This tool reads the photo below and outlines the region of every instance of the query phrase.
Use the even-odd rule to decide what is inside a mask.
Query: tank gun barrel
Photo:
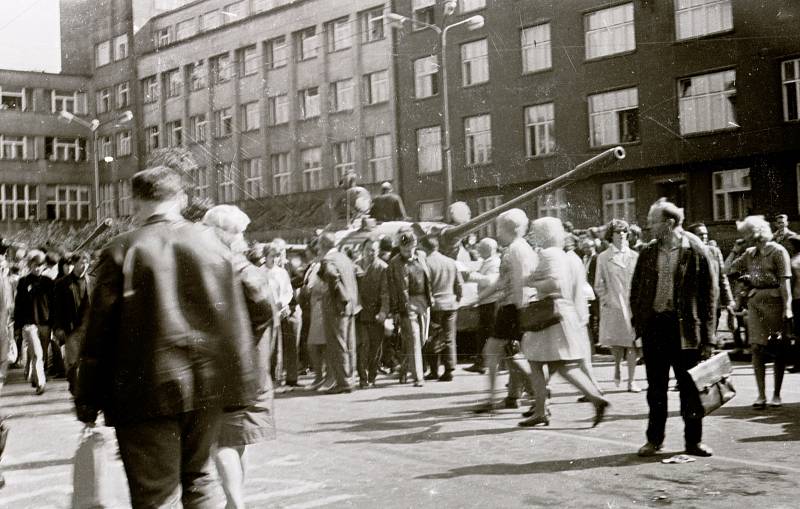
[[[617,146],[606,150],[577,165],[571,170],[493,209],[479,215],[467,222],[444,230],[440,234],[446,244],[454,243],[468,234],[490,222],[502,213],[518,206],[534,198],[588,177],[593,173],[589,170],[598,170],[625,158],[626,154],[623,147]]]

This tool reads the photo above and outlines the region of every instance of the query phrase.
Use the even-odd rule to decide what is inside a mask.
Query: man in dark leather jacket
[[[218,434],[222,410],[251,405],[259,389],[249,319],[241,281],[233,262],[231,250],[220,241],[211,228],[184,220],[179,213],[186,201],[179,174],[163,166],[138,172],[132,179],[132,195],[137,218],[144,223],[137,230],[115,237],[104,247],[98,259],[85,338],[80,354],[75,402],[79,420],[92,424],[101,409],[107,424],[115,427],[120,451],[128,479],[133,507],[158,507],[176,505],[180,490],[183,507],[200,508],[213,507],[214,482],[209,456]]]

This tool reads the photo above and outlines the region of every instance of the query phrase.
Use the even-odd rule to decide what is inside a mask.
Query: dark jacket
[[[408,313],[409,295],[409,290],[408,271],[406,265],[408,263],[407,259],[398,253],[390,259],[387,269],[387,279],[389,290],[390,309],[392,313],[402,315]],[[434,299],[431,284],[430,272],[424,256],[417,252],[415,261],[420,264],[425,274],[425,290],[429,305],[432,305]]]
[[[55,281],[54,287],[53,318],[52,323],[55,330],[63,330],[66,334],[70,334],[80,327],[84,316],[88,309],[89,303],[89,291],[88,276],[80,277],[70,272]]]
[[[75,400],[78,407],[90,407],[102,410],[109,425],[136,423],[156,417],[169,416],[200,409],[246,406],[255,400],[259,387],[250,322],[241,279],[232,252],[217,237],[211,228],[176,218],[153,216],[140,229],[115,237],[101,252],[96,267],[85,341],[81,350]]]
[[[426,257],[426,261],[431,278],[431,290],[433,294],[433,299],[432,309],[443,311],[453,311],[459,309],[459,302],[462,297],[463,280],[454,260],[435,250]]]
[[[358,286],[362,309],[359,315],[359,321],[366,322],[374,322],[376,317],[380,312],[389,313],[389,293],[387,275],[387,264],[381,259],[376,257],[372,264],[365,268],[359,269],[358,276]]]
[[[683,349],[696,349],[713,343],[715,338],[715,312],[716,282],[713,278],[708,253],[700,240],[692,234],[682,230],[681,246],[678,251],[679,259],[674,277],[673,304],[679,320],[681,337],[681,345]],[[630,298],[632,313],[631,320],[638,336],[642,337],[654,312],[653,307],[658,279],[658,263],[659,249],[656,241],[652,241],[641,250],[632,279]]]
[[[26,325],[42,325],[49,326],[52,322],[52,313],[54,285],[54,281],[47,276],[31,273],[19,279],[14,308],[14,316],[15,328],[21,328]]]
[[[354,264],[347,256],[336,249],[327,253],[322,259],[319,274],[320,278],[327,283],[329,289],[322,304],[326,310],[336,315],[352,316],[357,314],[361,309]]]
[[[397,221],[405,219],[406,213],[402,200],[396,193],[388,193],[377,196],[373,200],[373,204],[370,213],[371,217],[378,221]]]

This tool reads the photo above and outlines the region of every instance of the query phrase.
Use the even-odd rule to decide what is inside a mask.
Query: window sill
[[[434,94],[422,97],[414,97],[414,100],[419,101],[423,101],[427,99],[437,98],[441,96],[440,95],[439,93],[436,93]]]
[[[550,67],[528,71],[523,71],[521,74],[522,77],[526,77],[538,75],[548,72],[552,71],[553,69],[552,64]]]
[[[225,134],[214,136],[214,139],[218,140],[222,140],[226,139],[231,138],[232,134],[232,133],[228,134]]]
[[[442,175],[442,170],[438,170],[440,171],[430,172],[419,172],[418,170],[417,175],[420,177],[437,177]]]
[[[320,115],[313,115],[315,116],[303,117],[299,118],[298,120],[302,122],[309,121],[313,121],[318,120],[320,119]]]
[[[277,65],[269,66],[268,67],[267,71],[271,71],[278,70],[284,68],[289,64],[285,62]]]
[[[336,115],[346,113],[352,113],[355,109],[351,107],[351,108],[337,110],[333,110],[328,113],[331,115]]]
[[[493,166],[493,161],[487,161],[489,162],[478,163],[466,164],[465,167],[469,169],[482,169]]]
[[[377,39],[362,41],[361,43],[362,45],[366,45],[379,42],[386,40],[385,34],[383,37]]]
[[[469,89],[478,87],[489,84],[489,80],[488,80],[481,82],[477,83],[463,84],[462,82],[462,88],[465,89]]]
[[[611,54],[604,55],[590,58],[585,58],[583,63],[593,63],[618,57],[622,57],[631,55],[637,52],[636,48],[633,49]]]
[[[258,71],[252,71],[254,72],[245,73],[241,74],[241,78],[244,78],[252,76],[256,76],[258,73]]]
[[[261,128],[259,127],[252,127],[254,128],[245,129],[240,132],[244,133],[256,133],[260,132]]]
[[[592,150],[603,151],[617,146],[621,146],[625,147],[632,146],[641,145],[641,139],[638,140],[625,142],[620,142],[598,146],[590,146],[589,149]]]
[[[268,127],[272,127],[273,128],[278,127],[282,127],[290,125],[288,121],[285,122],[282,122],[268,125]]]
[[[363,105],[366,107],[373,107],[378,106],[385,105],[389,103],[388,98],[387,100],[379,101],[380,102],[366,103]]]
[[[731,133],[736,132],[741,130],[741,125],[736,127],[731,127],[706,131],[687,133],[680,133],[680,136],[684,138],[698,138],[706,136],[727,133]]]
[[[547,154],[531,155],[526,155],[526,160],[531,161],[533,161],[547,159],[556,157],[556,153],[545,153]]]
[[[694,36],[689,37],[681,39],[677,39],[672,43],[676,45],[679,44],[690,43],[696,41],[700,41],[706,39],[717,37],[717,36],[729,34],[734,32],[734,28],[732,28],[721,31]]]
[[[329,55],[334,54],[346,52],[348,50],[352,48],[352,46],[349,46],[345,48],[333,49],[329,49],[328,52]]]
[[[311,57],[302,58],[297,60],[297,63],[300,63],[312,61],[318,58],[318,56],[309,56]]]

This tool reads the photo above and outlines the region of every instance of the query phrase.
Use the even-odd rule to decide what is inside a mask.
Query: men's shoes
[[[686,446],[685,453],[689,455],[703,457],[709,457],[713,455],[713,450],[705,444],[701,443],[695,444]]]
[[[766,407],[766,399],[764,399],[758,398],[752,405],[753,409],[764,410]]]
[[[46,388],[45,384],[43,384],[36,387],[35,395],[41,395],[45,392]]]
[[[474,364],[465,368],[464,369],[463,367],[464,371],[476,373],[485,374],[486,371],[487,370],[480,365],[481,364],[475,363]]]
[[[328,395],[329,394],[333,394],[350,393],[352,392],[352,387],[347,386],[349,387],[334,386],[326,391]]]
[[[640,448],[637,453],[639,457],[650,457],[656,455],[662,448],[664,444],[655,444],[648,442]]]
[[[439,378],[438,376],[438,381],[443,382],[449,382],[453,380],[453,376],[451,371],[445,371]]]
[[[438,372],[432,372],[427,375],[424,376],[424,379],[427,380],[437,380],[439,379],[439,375]]]
[[[519,402],[517,398],[506,397],[504,400],[504,407],[508,409],[515,409],[519,408]]]

